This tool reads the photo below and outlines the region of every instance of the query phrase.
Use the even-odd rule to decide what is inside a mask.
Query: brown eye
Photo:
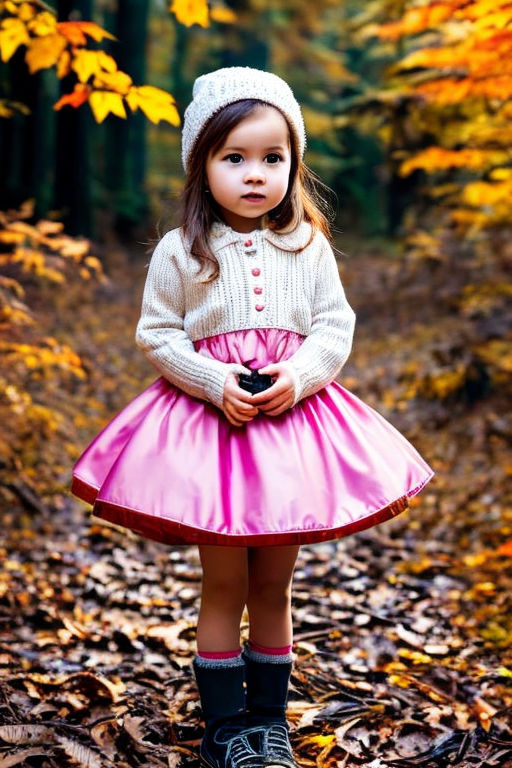
[[[267,163],[271,164],[275,164],[281,161],[282,159],[281,155],[277,153],[269,153],[265,158]]]

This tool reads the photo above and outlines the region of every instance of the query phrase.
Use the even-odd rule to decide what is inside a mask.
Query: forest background
[[[69,495],[71,467],[85,446],[109,419],[156,377],[133,343],[148,257],[159,233],[171,227],[182,182],[179,123],[197,75],[221,66],[246,65],[273,70],[289,82],[303,108],[308,134],[307,162],[333,190],[334,230],[343,281],[358,318],[354,351],[339,380],[397,426],[436,469],[436,477],[407,513],[377,529],[322,547],[303,548],[297,569],[294,608],[297,659],[289,708],[294,744],[305,765],[512,765],[510,567],[512,551],[510,374],[512,370],[511,264],[512,3],[496,0],[399,1],[247,0],[207,4],[201,0],[91,0],[48,3],[4,0],[0,4],[0,505],[2,516],[0,604],[0,766],[178,765],[196,760],[201,719],[190,671],[200,579],[196,550],[167,548],[90,519],[88,510]]]

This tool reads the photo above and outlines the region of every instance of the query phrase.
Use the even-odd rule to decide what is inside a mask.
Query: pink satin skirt
[[[204,544],[255,546],[313,543],[338,538],[377,524],[403,511],[411,498],[431,479],[433,471],[409,442],[379,414],[335,381],[276,418],[261,413],[243,427],[233,427],[217,407],[184,393],[160,376],[106,425],[85,450],[73,468],[72,493],[93,505],[93,514],[152,539],[171,544]],[[254,329],[223,334],[195,342],[196,351],[226,362],[248,362],[252,368],[289,358],[302,342],[302,335],[278,329]]]

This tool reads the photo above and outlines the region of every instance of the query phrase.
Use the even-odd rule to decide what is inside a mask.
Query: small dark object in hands
[[[258,370],[251,369],[251,374],[239,374],[238,376],[239,386],[252,394],[256,394],[265,390],[272,386],[273,382],[272,376],[264,374],[259,374]],[[245,363],[243,364],[247,367],[250,367]]]

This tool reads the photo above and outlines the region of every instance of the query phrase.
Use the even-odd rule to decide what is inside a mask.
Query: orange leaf
[[[499,555],[503,555],[512,557],[512,539],[503,544],[498,548],[497,553]]]
[[[73,45],[85,45],[87,41],[85,35],[88,35],[97,41],[101,41],[105,37],[114,40],[118,40],[115,36],[103,29],[93,22],[59,22],[57,25],[58,31]]]
[[[81,106],[84,102],[88,100],[91,91],[90,87],[81,83],[77,83],[72,93],[62,96],[54,106],[54,110],[60,110],[64,105],[69,105],[75,108]]]

